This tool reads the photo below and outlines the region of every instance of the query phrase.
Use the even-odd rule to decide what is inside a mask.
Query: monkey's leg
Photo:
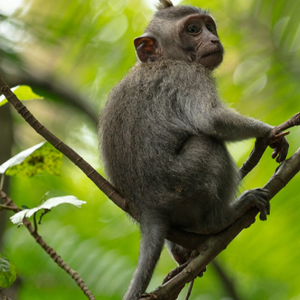
[[[264,189],[256,188],[258,189],[247,190],[234,201],[230,203],[221,210],[214,211],[210,211],[206,217],[205,228],[205,232],[212,234],[217,233],[223,230],[232,224],[238,219],[244,215],[251,207],[257,207],[260,211],[260,219],[265,221],[270,213],[270,205],[269,200],[270,196],[268,191]]]
[[[225,197],[225,192],[223,193],[224,197],[222,199],[222,185],[221,190],[217,193],[207,193],[203,199],[202,194],[195,195],[194,197],[187,198],[177,204],[175,213],[172,216],[172,223],[184,230],[195,233],[202,234],[215,234],[227,228],[246,213],[251,207],[257,207],[260,211],[260,219],[265,220],[270,212],[269,193],[266,189],[255,189],[246,191],[235,200],[230,202],[230,199]],[[205,206],[201,206],[201,202],[207,205]],[[184,218],[181,216],[189,216]],[[218,193],[221,196],[217,196]]]
[[[154,270],[161,253],[164,243],[164,239],[166,232],[166,227],[159,221],[158,223],[154,216],[154,218],[148,221],[141,222],[141,230],[142,238],[140,243],[139,254],[138,262],[136,270],[134,274],[128,290],[122,300],[135,300],[139,299],[141,295],[145,292],[148,285],[151,279]]]
[[[200,253],[196,250],[191,251],[179,245],[168,240],[166,240],[166,245],[170,253],[178,264],[180,266],[170,272],[164,280],[163,284],[164,283],[168,281],[182,271],[188,264],[194,258]],[[201,277],[203,277],[203,272],[207,269],[205,269],[196,276]]]
[[[170,241],[166,240],[166,245],[170,253],[173,257],[176,262],[180,265],[181,265],[187,262],[189,259],[193,251],[187,249],[177,244]]]

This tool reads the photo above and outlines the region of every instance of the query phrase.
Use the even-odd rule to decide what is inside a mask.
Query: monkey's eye
[[[206,27],[210,32],[214,33],[215,32],[215,28],[210,24],[208,23],[207,22]]]
[[[195,25],[190,25],[192,26],[187,27],[187,30],[188,34],[195,35],[199,33],[200,32],[200,28],[199,27]]]

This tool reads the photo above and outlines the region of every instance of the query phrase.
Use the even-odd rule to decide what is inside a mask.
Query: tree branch
[[[254,147],[251,153],[245,163],[244,163],[240,169],[241,177],[243,178],[257,165],[268,145],[267,140],[265,139],[260,138],[256,140]],[[283,131],[295,126],[299,126],[300,124],[300,112],[299,112],[283,123],[275,127],[273,132],[274,136],[270,137],[271,138],[282,137],[287,134],[290,132],[282,133]]]
[[[86,285],[83,280],[78,274],[75,270],[71,269],[57,253],[54,249],[47,245],[43,239],[37,232],[31,224],[31,223],[28,219],[24,218],[23,223],[26,228],[27,228],[31,235],[35,240],[45,251],[59,267],[63,269],[66,273],[70,275],[87,297],[91,300],[96,300],[96,299]],[[3,207],[12,210],[16,213],[20,211],[19,207],[15,205],[15,203],[0,189],[0,197],[4,202]]]
[[[172,299],[182,288],[185,284],[189,282],[197,276],[219,253],[223,251],[232,240],[245,228],[249,227],[255,221],[255,217],[260,211],[254,206],[246,214],[225,230],[217,234],[210,236],[203,240],[203,244],[198,248],[199,254],[183,271],[151,293],[141,299],[153,300]],[[266,185],[262,187],[270,192],[270,201],[300,170],[300,147],[290,158],[282,163],[277,169]]]
[[[123,210],[129,213],[128,210],[126,201],[120,195],[112,185],[107,181],[89,164],[71,148],[65,144],[54,135],[41,124],[22,103],[10,89],[0,77],[0,84],[1,92],[5,95],[6,99],[10,102],[17,111],[34,130],[43,137],[49,142],[57,149],[67,157],[77,166],[95,183],[97,187],[105,193],[113,202]]]
[[[0,300],[10,300],[12,299],[8,297],[3,294],[2,289],[0,286]]]

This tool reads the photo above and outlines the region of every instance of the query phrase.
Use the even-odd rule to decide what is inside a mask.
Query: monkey
[[[212,16],[205,10],[192,6],[174,6],[170,0],[160,0],[157,11],[142,35],[134,40],[137,62],[128,73],[111,91],[100,116],[99,127],[100,147],[105,172],[107,177],[121,195],[127,199],[130,215],[140,224],[141,238],[137,267],[132,280],[123,300],[137,300],[146,290],[164,245],[167,232],[171,227],[198,234],[214,234],[224,230],[253,206],[259,208],[261,220],[265,220],[270,213],[269,192],[259,188],[246,191],[236,198],[240,177],[237,167],[226,147],[226,143],[253,138],[268,140],[274,127],[256,119],[241,115],[221,102],[218,95],[213,72],[221,63],[223,59],[224,49],[218,36],[216,24]],[[181,264],[187,261],[190,252],[181,246],[168,241],[167,245],[177,262]],[[280,163],[286,158],[288,150],[288,141],[283,137],[275,146],[268,143],[275,149],[272,156]]]

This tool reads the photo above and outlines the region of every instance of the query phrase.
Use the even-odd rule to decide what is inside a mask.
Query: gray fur
[[[268,192],[258,189],[247,191],[234,201],[240,178],[237,168],[224,143],[251,138],[268,137],[272,127],[260,121],[240,115],[220,102],[211,72],[222,60],[223,48],[215,31],[204,23],[201,34],[191,37],[184,31],[179,19],[188,20],[189,13],[193,16],[199,14],[199,21],[210,18],[205,11],[189,6],[173,7],[169,0],[162,0],[160,8],[146,30],[146,34],[135,40],[137,52],[142,58],[112,90],[100,119],[100,135],[102,156],[107,177],[120,193],[128,200],[130,214],[140,223],[142,236],[138,264],[129,288],[123,300],[137,300],[147,287],[161,252],[166,234],[170,228],[179,228],[183,230],[201,234],[209,234],[218,232],[229,226],[252,206],[258,206],[263,220],[269,212]],[[168,245],[178,263],[184,263],[192,252],[169,241]],[[206,54],[215,53],[210,60],[202,60],[207,64],[206,68],[199,63]],[[203,45],[198,48],[197,43]]]
[[[199,64],[168,60],[153,63],[136,65],[120,83],[116,85],[110,94],[105,108],[102,113],[100,126],[101,130],[101,149],[106,173],[110,181],[125,198],[129,200],[130,211],[141,225],[143,237],[140,250],[141,255],[145,254],[145,263],[138,262],[141,266],[136,269],[139,274],[134,277],[141,279],[141,274],[149,273],[148,278],[140,292],[141,282],[133,283],[135,294],[140,294],[147,286],[162,247],[163,235],[167,228],[174,226],[197,233],[212,233],[222,230],[243,214],[253,204],[248,201],[242,201],[246,204],[238,214],[229,203],[234,199],[239,180],[237,169],[224,143],[228,141],[237,141],[253,137],[262,137],[267,135],[272,127],[257,120],[245,117],[226,107],[220,102],[210,72]],[[149,233],[149,241],[143,230],[149,222],[154,227],[153,232]],[[135,296],[131,295],[123,299],[139,299]],[[165,228],[161,231],[156,232],[157,227]],[[153,263],[146,272],[149,261]],[[155,262],[150,260],[153,255]]]

